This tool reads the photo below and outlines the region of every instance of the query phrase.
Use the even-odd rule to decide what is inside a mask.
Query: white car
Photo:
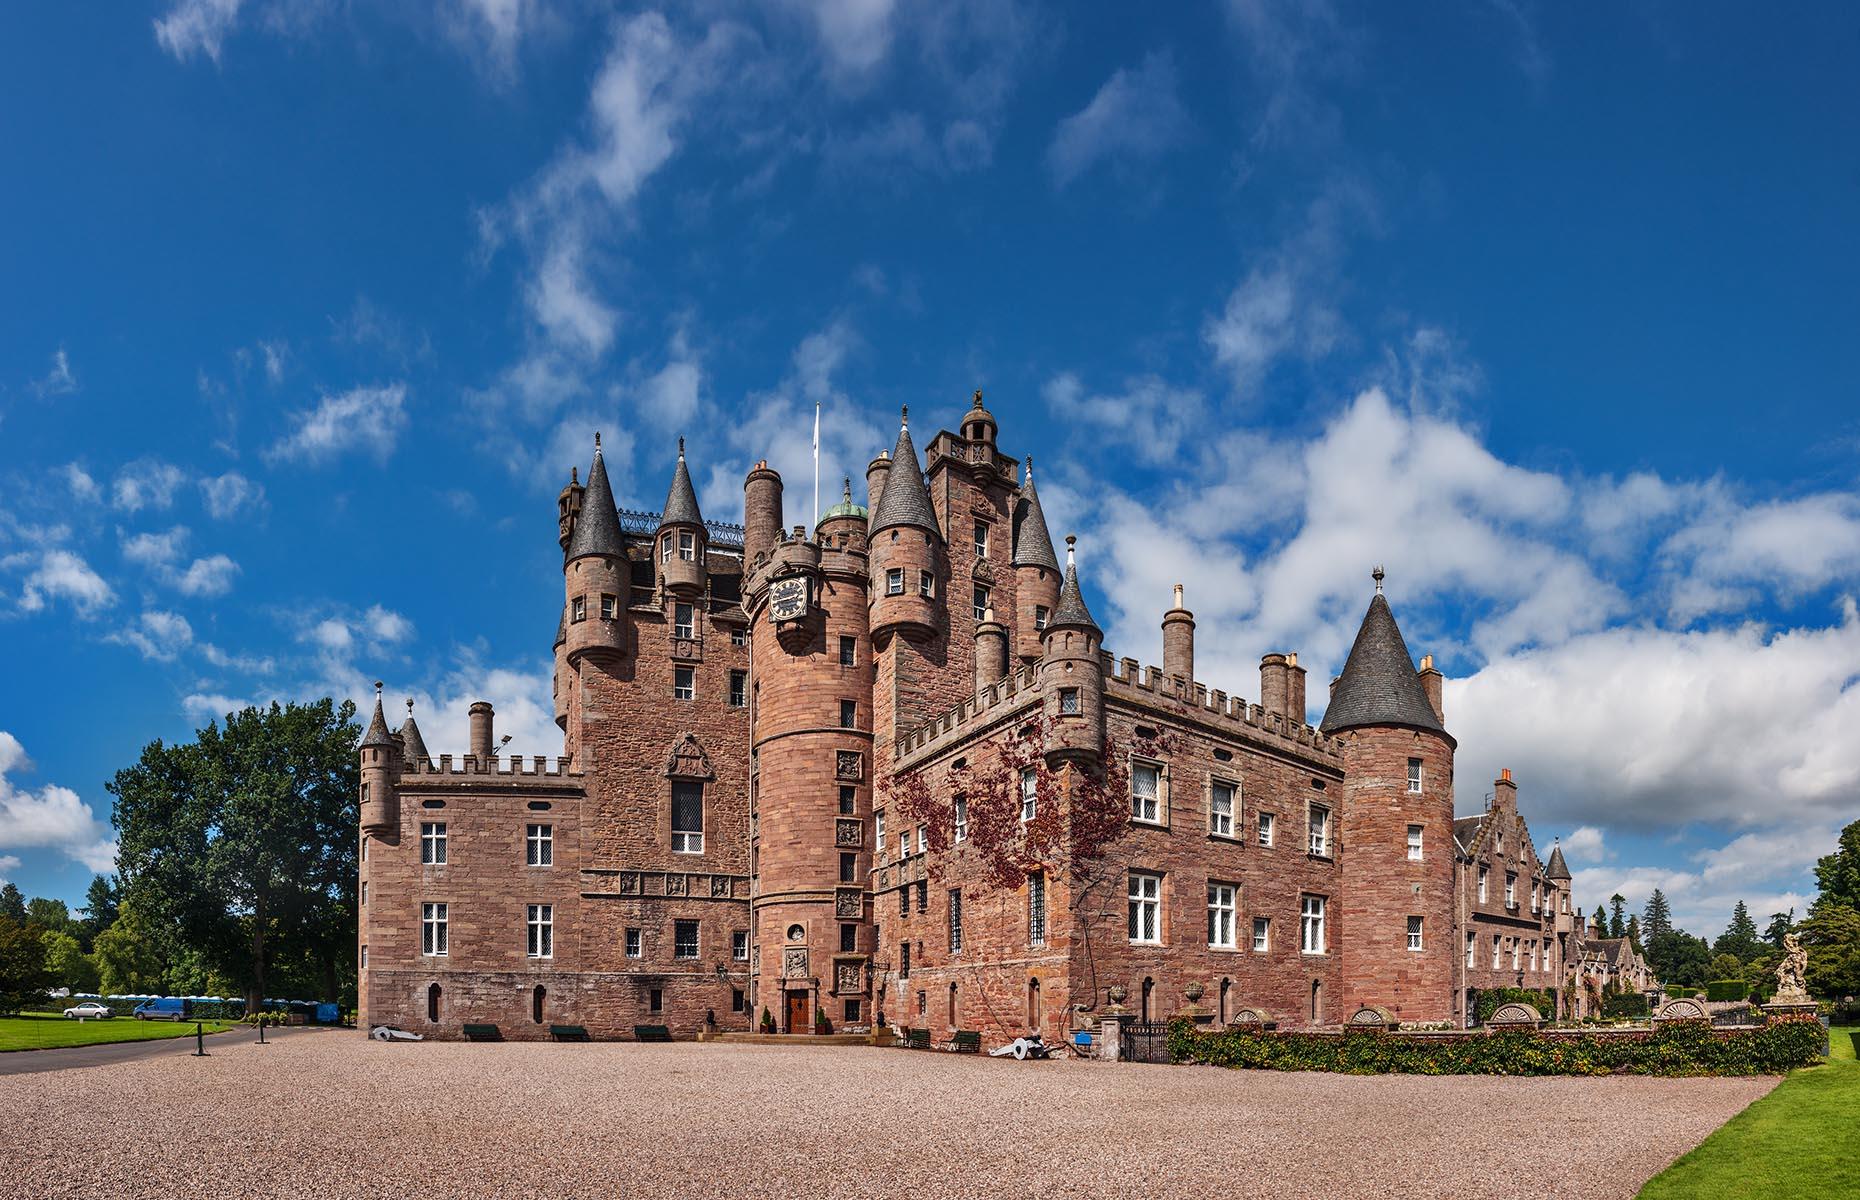
[[[65,1009],[63,1013],[64,1017],[74,1019],[98,1019],[109,1018],[113,1015],[111,1010],[105,1005],[94,1001],[84,1003]]]

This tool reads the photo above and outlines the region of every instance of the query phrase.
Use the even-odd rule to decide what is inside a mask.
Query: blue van
[[[139,1020],[163,1020],[180,1021],[187,1018],[190,1005],[185,998],[156,998],[144,1002],[133,1009],[133,1016]]]

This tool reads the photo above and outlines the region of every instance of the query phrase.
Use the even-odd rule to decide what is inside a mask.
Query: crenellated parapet
[[[1191,716],[1216,731],[1241,740],[1272,743],[1341,762],[1342,742],[1290,714],[1274,710],[1196,681],[1169,675],[1160,666],[1140,664],[1135,658],[1123,657],[1114,663],[1108,652],[1104,656],[1107,701],[1160,708]]]
[[[894,761],[897,770],[902,771],[935,758],[950,747],[970,739],[977,733],[998,723],[1016,718],[1040,704],[1042,698],[1036,669],[1025,667],[976,692],[933,720],[920,725],[899,737],[894,746]]]
[[[473,755],[442,754],[435,759],[424,757],[411,758],[404,765],[400,779],[402,787],[421,782],[429,783],[468,779],[475,781],[502,780],[514,782],[544,778],[580,781],[584,772],[573,767],[570,757],[537,755],[527,758],[521,755],[480,757]]]

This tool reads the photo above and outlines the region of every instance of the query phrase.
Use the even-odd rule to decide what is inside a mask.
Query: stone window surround
[[[1160,760],[1132,755],[1127,760],[1130,780],[1131,818],[1132,823],[1168,829],[1170,822],[1170,776],[1168,765]],[[1145,817],[1137,815],[1137,770],[1139,766],[1154,768],[1156,776],[1156,786],[1154,798],[1155,817]]]
[[[1211,926],[1208,944],[1209,949],[1231,951],[1238,950],[1238,923],[1240,886],[1236,883],[1210,879],[1207,884],[1209,921]],[[1226,940],[1222,941],[1216,940],[1219,931],[1218,926],[1222,915],[1225,919]]]
[[[526,909],[526,923],[528,938],[526,958],[543,959],[553,958],[553,904],[527,904]]]
[[[1127,873],[1127,937],[1131,944],[1146,945],[1162,945],[1166,939],[1163,927],[1162,873],[1132,868]],[[1146,915],[1150,936],[1142,936]],[[1137,928],[1135,933],[1130,932],[1133,925]]]
[[[1221,840],[1245,844],[1238,831],[1242,826],[1244,815],[1243,791],[1241,781],[1236,778],[1212,773],[1208,776],[1206,795],[1209,823],[1208,836]],[[1227,815],[1229,831],[1224,834],[1214,828],[1214,791],[1221,787],[1231,788],[1231,793]]]
[[[1315,957],[1328,955],[1328,897],[1312,893],[1300,893],[1300,951],[1302,955]],[[1315,921],[1315,940],[1312,936]],[[1314,940],[1317,948],[1310,948]]]

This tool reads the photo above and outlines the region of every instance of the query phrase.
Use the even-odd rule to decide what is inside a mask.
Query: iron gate
[[[1120,1033],[1119,1048],[1120,1061],[1147,1063],[1168,1064],[1172,1062],[1167,1043],[1168,1024],[1160,1022],[1133,1022],[1124,1025]]]

